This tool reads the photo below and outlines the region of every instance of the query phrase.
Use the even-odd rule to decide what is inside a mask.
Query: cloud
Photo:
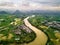
[[[5,3],[0,3],[0,6],[13,6],[15,5],[11,2],[3,2]]]
[[[14,9],[27,10],[39,10],[37,9],[42,10],[60,10],[60,0],[51,0],[53,1],[49,0],[0,0],[0,8],[10,9]]]

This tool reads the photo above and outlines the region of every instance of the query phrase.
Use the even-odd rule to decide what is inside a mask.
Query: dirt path
[[[48,39],[44,32],[43,32],[30,24],[28,20],[30,18],[28,17],[24,19],[24,21],[25,25],[31,29],[35,32],[37,37],[36,38],[34,41],[28,44],[25,45],[46,45],[46,43]]]

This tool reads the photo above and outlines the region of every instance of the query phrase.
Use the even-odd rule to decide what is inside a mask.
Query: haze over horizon
[[[60,0],[0,0],[0,9],[3,10],[7,9],[12,10],[12,9],[15,10],[20,10],[24,11],[25,9],[25,11],[30,10],[51,10],[55,11],[53,10],[60,11]]]

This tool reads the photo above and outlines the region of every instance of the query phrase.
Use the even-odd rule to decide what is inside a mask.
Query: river
[[[25,25],[31,29],[35,32],[37,37],[36,36],[35,40],[32,42],[25,45],[46,45],[48,38],[45,33],[35,27],[31,25],[29,21],[28,22],[29,17],[25,18],[24,21]]]

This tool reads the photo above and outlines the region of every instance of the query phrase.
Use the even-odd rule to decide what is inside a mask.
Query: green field
[[[58,16],[37,16],[30,18],[29,21],[32,25],[43,31],[48,37],[49,38],[46,45],[60,45],[60,28],[57,27],[59,27],[60,17]]]
[[[24,25],[22,18],[18,18],[17,16],[13,15],[0,15],[0,43],[4,45],[8,45],[12,43],[19,44],[29,43],[30,42],[34,40],[36,36],[34,32],[31,30],[30,29],[31,32],[30,33],[23,29],[19,29],[22,28],[20,26]]]

